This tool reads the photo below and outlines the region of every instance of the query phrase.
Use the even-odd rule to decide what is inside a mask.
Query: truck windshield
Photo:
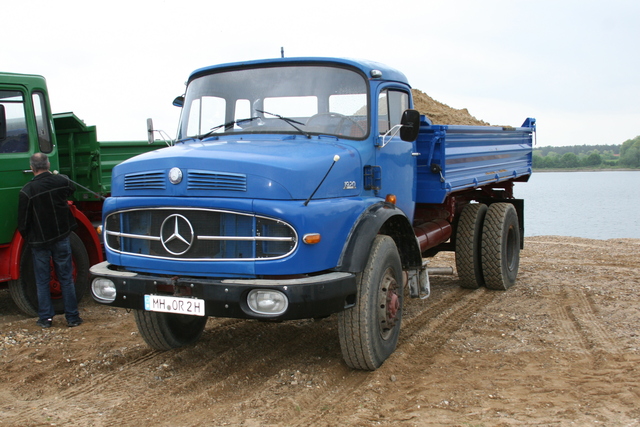
[[[178,140],[190,138],[202,138],[224,134],[269,133],[312,135],[328,135],[352,139],[364,139],[368,133],[368,86],[364,76],[354,70],[328,66],[306,65],[287,65],[277,67],[238,69],[203,75],[191,81],[187,89],[178,136]]]

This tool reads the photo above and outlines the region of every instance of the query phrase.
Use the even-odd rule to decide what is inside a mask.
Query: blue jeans
[[[65,316],[68,322],[75,321],[79,319],[78,307],[72,273],[73,273],[72,254],[69,239],[68,237],[54,243],[44,246],[31,248],[33,256],[34,267],[37,290],[38,302],[38,315],[41,320],[52,319],[55,314],[55,310],[51,300],[50,286],[51,274],[51,269],[50,262],[52,258],[56,274],[60,284],[64,306]]]

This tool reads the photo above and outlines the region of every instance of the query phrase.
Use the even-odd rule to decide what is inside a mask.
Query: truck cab
[[[402,73],[377,65],[342,61],[284,60],[225,66],[211,67],[193,72],[184,95],[182,116],[175,146],[125,161],[114,169],[111,198],[104,207],[107,255],[118,265],[146,272],[180,272],[196,276],[257,278],[266,275],[284,275],[314,274],[334,269],[345,261],[342,247],[356,220],[368,206],[381,203],[388,192],[396,195],[396,205],[410,225],[415,202],[415,170],[414,143],[402,141],[397,130],[403,111],[410,107],[410,90]],[[177,222],[188,219],[195,237],[190,245],[178,237],[168,242],[161,239],[168,231],[152,224],[171,216],[175,210],[185,211]],[[135,221],[135,227],[126,217],[149,215],[149,221]],[[308,235],[319,236],[320,242],[307,245],[303,239]],[[202,218],[195,218],[196,212],[212,209]],[[149,234],[157,234],[158,240],[143,238]]]

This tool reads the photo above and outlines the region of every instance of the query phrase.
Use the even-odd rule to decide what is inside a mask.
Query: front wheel
[[[154,349],[159,350],[168,350],[185,346],[193,343],[199,339],[203,332],[207,321],[207,316],[196,316],[167,313],[155,312],[138,309],[134,311],[135,320],[139,331],[145,342]]]
[[[18,308],[28,315],[33,317],[38,316],[38,301],[32,252],[29,246],[26,244],[21,256],[20,269],[20,277],[16,280],[10,281],[8,285],[11,297]],[[72,253],[73,273],[72,272],[75,288],[76,298],[78,302],[82,299],[89,286],[89,272],[90,264],[87,252],[82,241],[75,233],[70,233],[69,238]],[[64,313],[64,305],[60,283],[59,282],[52,262],[51,269],[50,289],[52,303],[56,314],[60,314]]]
[[[392,354],[396,347],[401,326],[403,299],[403,282],[401,262],[396,245],[391,237],[379,234],[374,240],[364,272],[358,274],[358,297],[354,307],[339,313],[338,320],[340,344],[344,360],[350,368],[375,371]]]
[[[482,244],[482,253],[483,275],[486,287],[495,290],[505,290],[515,284],[519,266],[521,238],[517,213],[513,205],[509,203],[495,203],[490,205],[486,214],[483,227]]]

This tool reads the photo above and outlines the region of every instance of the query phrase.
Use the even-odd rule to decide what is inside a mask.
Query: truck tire
[[[476,289],[484,285],[484,281],[482,272],[481,247],[483,225],[487,209],[486,204],[468,204],[462,211],[457,225],[455,251],[456,267],[460,286],[467,289]]]
[[[515,283],[518,271],[520,252],[520,234],[517,214],[513,205],[508,203],[494,203],[489,206],[483,226],[482,247],[482,260],[484,281],[487,288],[497,290],[506,290]]]
[[[11,297],[18,308],[26,314],[34,317],[38,316],[38,302],[32,252],[26,244],[21,256],[20,271],[20,277],[16,280],[10,281],[8,285]],[[78,302],[84,297],[89,285],[89,272],[90,264],[87,252],[82,241],[75,233],[71,233],[69,237],[72,254],[73,266],[73,274],[76,296]],[[52,265],[52,273],[50,285],[52,302],[56,314],[64,314],[64,305],[60,285]]]
[[[402,319],[403,289],[403,280],[401,262],[394,240],[390,236],[378,235],[374,240],[364,272],[358,273],[358,294],[355,306],[338,314],[339,339],[343,357],[348,366],[355,369],[376,370],[393,353],[397,344]]]
[[[195,342],[201,337],[208,318],[207,316],[196,316],[168,313],[155,312],[138,309],[134,311],[135,320],[139,331],[145,342],[152,348],[158,350],[168,350],[185,346]]]

